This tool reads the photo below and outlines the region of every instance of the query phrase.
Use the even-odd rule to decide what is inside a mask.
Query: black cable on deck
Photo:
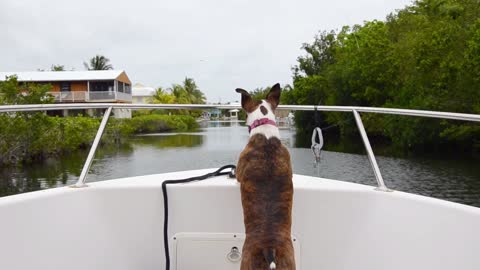
[[[170,256],[169,252],[168,231],[168,207],[167,184],[178,184],[204,180],[213,177],[222,175],[226,175],[228,174],[230,178],[235,178],[235,173],[236,165],[226,165],[213,172],[203,175],[184,179],[172,180],[165,180],[162,184],[162,190],[164,201],[164,240],[165,256],[165,260],[166,270],[170,270]],[[231,169],[230,171],[222,172],[226,169]]]

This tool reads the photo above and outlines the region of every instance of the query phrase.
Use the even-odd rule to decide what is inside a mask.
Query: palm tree
[[[114,68],[113,67],[110,63],[109,64],[110,60],[104,56],[98,55],[96,55],[96,56],[90,59],[89,64],[88,64],[85,62],[84,61],[84,65],[87,70],[111,70]]]
[[[163,87],[158,87],[152,97],[152,101],[153,103],[162,104],[174,104],[176,99],[176,97],[172,94],[168,92],[169,91],[162,88]]]
[[[173,84],[170,90],[173,96],[175,96],[175,102],[178,104],[186,104],[190,103],[186,94],[185,90],[183,86],[179,84]]]
[[[198,87],[195,82],[192,78],[185,78],[183,85],[184,92],[188,103],[195,104],[205,104],[206,99],[204,94],[203,93]]]
[[[192,78],[185,78],[182,84],[173,84],[171,88],[169,89],[171,93],[175,98],[175,103],[180,104],[205,104],[206,99],[204,94],[198,87],[195,82]],[[177,113],[180,114],[189,114],[195,116],[200,116],[202,112],[199,110],[193,110],[189,111],[183,110],[178,110]]]

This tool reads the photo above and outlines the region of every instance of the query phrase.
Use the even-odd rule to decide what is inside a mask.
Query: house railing
[[[132,101],[132,95],[128,93],[118,92],[117,93],[117,100],[128,101]]]
[[[197,104],[133,104],[111,103],[73,103],[71,104],[45,104],[23,105],[8,105],[0,106],[0,113],[31,111],[63,110],[68,109],[106,109],[102,120],[77,183],[72,187],[82,187],[86,186],[85,181],[103,132],[110,116],[112,109],[211,109],[240,109],[241,107],[237,105],[219,105]],[[362,139],[377,182],[377,186],[376,190],[383,191],[390,191],[385,184],[375,157],[360,115],[360,113],[373,113],[399,115],[416,116],[435,118],[480,122],[480,115],[472,114],[457,113],[417,110],[367,107],[331,106],[295,105],[280,105],[276,110],[307,111],[312,111],[316,110],[330,112],[349,112],[353,114]]]
[[[104,101],[112,100],[116,100],[117,98],[116,93],[113,91],[102,91],[96,92],[91,91],[93,92],[88,92],[88,100],[91,101],[99,101],[106,100]]]
[[[55,101],[58,102],[77,102],[86,101],[86,91],[74,91],[72,92],[49,92],[49,94],[53,96]]]
[[[63,92],[47,92],[54,97],[55,102],[81,102],[110,101],[131,101],[132,99],[131,94],[121,92],[107,91],[89,91],[91,92],[85,91],[68,91]]]

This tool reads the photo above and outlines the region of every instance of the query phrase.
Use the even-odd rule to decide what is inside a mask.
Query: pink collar
[[[259,126],[268,124],[271,125],[276,126],[276,122],[273,120],[266,118],[262,118],[254,121],[248,128],[249,133],[255,128]]]

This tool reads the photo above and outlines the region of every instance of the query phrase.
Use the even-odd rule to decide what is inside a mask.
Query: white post
[[[114,86],[115,100],[116,102],[117,98],[118,85],[118,81],[114,80]]]

